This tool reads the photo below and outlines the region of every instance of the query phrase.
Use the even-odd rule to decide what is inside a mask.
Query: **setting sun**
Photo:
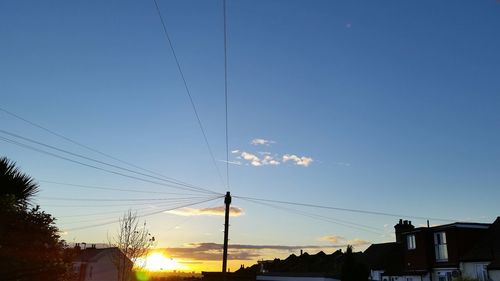
[[[181,264],[176,260],[172,258],[167,257],[161,253],[156,252],[150,254],[144,258],[139,258],[136,262],[137,265],[142,266],[147,270],[152,271],[164,271],[181,270],[185,270],[189,268]]]

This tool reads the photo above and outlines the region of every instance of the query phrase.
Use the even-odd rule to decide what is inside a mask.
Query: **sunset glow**
[[[179,263],[177,260],[167,257],[161,253],[156,252],[150,254],[145,258],[140,258],[136,261],[136,265],[140,266],[144,266],[145,269],[149,271],[165,271],[182,270],[186,270],[189,268]]]

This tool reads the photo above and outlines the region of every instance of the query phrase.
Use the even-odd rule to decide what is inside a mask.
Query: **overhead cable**
[[[220,180],[223,185],[223,182],[221,173],[217,165],[217,161],[215,157],[212,149],[210,145],[203,125],[189,88],[184,74],[182,69],[171,39],[166,26],[166,23],[163,17],[160,9],[158,4],[156,0],[153,0],[156,8],[157,13],[161,22],[162,27],[170,49],[181,77],[186,93],[188,97],[195,116],[204,140],[212,161],[217,173]]]

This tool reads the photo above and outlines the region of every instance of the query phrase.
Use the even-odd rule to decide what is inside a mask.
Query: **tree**
[[[363,264],[357,260],[353,251],[353,247],[349,244],[344,255],[344,261],[342,266],[341,275],[341,281],[364,281],[368,280],[369,272],[368,268]]]
[[[16,167],[16,163],[10,160],[5,157],[0,157],[0,196],[4,197],[8,195],[13,196],[16,204],[24,204],[28,203],[31,198],[39,191],[39,187],[37,183],[32,178],[27,175],[23,173]]]
[[[20,281],[29,280],[54,280],[59,281],[71,279],[71,260],[64,250],[65,242],[60,240],[59,231],[55,224],[55,218],[40,210],[39,206],[29,208],[28,203],[32,197],[38,190],[38,186],[32,178],[20,172],[14,163],[5,158],[0,158],[0,214],[0,275],[3,280],[16,280]]]
[[[119,228],[115,237],[111,238],[109,244],[112,246],[116,247],[131,261],[135,263],[137,262],[139,258],[145,256],[152,247],[154,246],[155,238],[151,235],[146,227],[146,221],[141,225],[138,220],[137,213],[129,210],[123,214],[119,221]],[[132,268],[127,265],[127,260],[122,257],[124,256],[118,254],[112,259],[119,272],[119,279],[122,281],[129,281],[132,277]]]

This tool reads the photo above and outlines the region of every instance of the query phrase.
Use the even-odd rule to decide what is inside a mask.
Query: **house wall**
[[[323,277],[302,277],[282,276],[267,276],[257,275],[255,280],[266,281],[341,281],[338,279]]]
[[[383,279],[382,278],[381,276],[384,271],[385,270],[370,270],[370,276],[371,280],[379,281]]]
[[[104,255],[100,256],[96,262],[90,262],[87,268],[87,272],[85,281],[111,281],[118,280],[118,272],[114,264],[113,264],[111,255],[107,254],[109,255]]]
[[[431,260],[430,257],[435,257],[430,246],[428,230],[423,230],[412,233],[405,235],[404,244],[403,243],[404,251],[403,249],[406,270],[426,270],[429,268],[429,264]],[[408,235],[415,235],[415,249],[408,250],[406,242]]]
[[[495,281],[500,281],[500,270],[489,270],[488,273],[490,280]]]
[[[478,270],[477,269],[478,267],[485,268],[490,263],[488,262],[462,262],[460,266],[462,276],[472,278],[476,278],[480,280],[484,280],[484,277],[478,274]]]
[[[401,276],[383,276],[382,280],[385,281],[424,281],[423,277],[418,275],[403,275]]]
[[[458,268],[460,257],[472,248],[479,239],[485,235],[487,229],[452,227],[439,229],[432,228],[419,230],[412,233],[405,234],[404,245],[404,254],[406,270],[428,270],[433,267],[437,270],[440,268]],[[438,232],[445,232],[446,234],[448,257],[448,261],[437,262],[436,259],[434,245],[434,233]],[[406,236],[411,234],[415,235],[416,248],[411,250],[407,249]]]

